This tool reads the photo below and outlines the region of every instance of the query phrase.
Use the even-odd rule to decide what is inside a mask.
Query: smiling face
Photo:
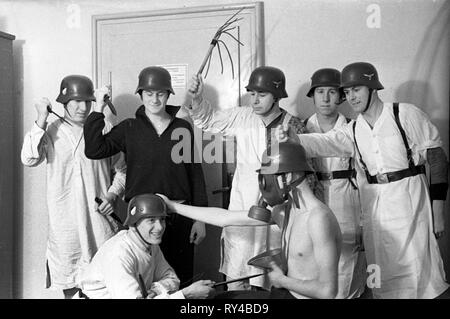
[[[91,102],[89,101],[84,101],[70,100],[65,106],[65,118],[74,124],[82,126],[86,120],[90,112],[91,108]]]
[[[315,106],[318,113],[325,116],[333,116],[337,115],[337,109],[340,102],[340,93],[338,88],[334,87],[324,86],[319,87],[315,88],[313,97]]]
[[[271,111],[272,106],[275,101],[273,94],[268,92],[263,92],[251,90],[250,93],[251,101],[251,105],[255,114],[260,115],[265,115],[269,112]]]
[[[364,112],[366,108],[368,100],[369,100],[370,94],[369,88],[366,86],[354,86],[352,87],[344,88],[344,92],[346,96],[346,99],[349,104],[355,112],[359,114]]]
[[[136,225],[137,229],[143,238],[147,243],[154,244],[161,244],[163,234],[166,226],[165,217],[160,216],[158,217],[154,217],[144,218],[139,221]]]
[[[167,101],[169,97],[169,92],[165,90],[143,90],[141,93],[141,97],[147,113],[158,115],[165,112],[165,108]]]

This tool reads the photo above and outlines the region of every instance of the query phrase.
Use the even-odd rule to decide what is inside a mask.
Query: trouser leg
[[[194,250],[194,244],[189,243],[189,239],[192,226],[192,220],[180,215],[172,214],[166,224],[166,230],[163,236],[162,242],[160,246],[167,261],[171,267],[173,267],[181,282],[180,289],[192,283],[191,280],[193,276]]]

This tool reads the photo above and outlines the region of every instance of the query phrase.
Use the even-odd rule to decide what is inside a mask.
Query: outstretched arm
[[[248,211],[231,211],[215,207],[201,207],[185,205],[169,200],[165,195],[157,194],[163,198],[171,211],[175,212],[186,217],[220,227],[233,226],[260,226],[267,225],[266,223],[247,217]]]
[[[353,142],[353,136],[351,132],[351,126],[348,125],[341,129],[334,129],[326,133],[317,133],[297,134],[290,128],[286,126],[281,126],[277,128],[276,137],[280,143],[288,141],[299,143],[304,147],[309,158],[322,157],[355,157],[355,148]]]

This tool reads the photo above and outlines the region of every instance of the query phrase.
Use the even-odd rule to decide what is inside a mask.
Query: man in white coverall
[[[430,121],[428,116],[414,105],[405,103],[384,103],[378,96],[377,91],[383,89],[374,66],[365,62],[357,62],[346,66],[341,73],[341,86],[351,107],[359,114],[354,124],[322,134],[297,135],[301,142],[311,157],[320,156],[356,156],[363,171],[358,177],[363,217],[364,241],[367,263],[374,268],[372,275],[379,279],[374,281],[373,294],[375,298],[434,298],[446,291],[449,285],[445,281],[445,275],[436,237],[440,237],[444,229],[443,212],[448,186],[448,163],[437,128]],[[430,188],[426,179],[424,165],[427,161],[430,166]],[[287,139],[286,131],[280,133],[280,141]]]
[[[236,168],[232,183],[229,210],[248,210],[251,206],[256,205],[261,195],[258,186],[258,175],[256,171],[261,166],[261,158],[264,151],[272,142],[274,135],[274,128],[286,123],[298,133],[304,133],[304,125],[302,121],[280,108],[279,103],[281,99],[288,96],[285,89],[285,77],[282,71],[274,67],[264,66],[255,69],[251,74],[246,88],[251,96],[251,105],[217,110],[213,109],[208,101],[203,98],[203,84],[201,76],[193,76],[188,92],[193,99],[188,111],[194,125],[207,132],[218,133],[236,137]],[[274,226],[266,227],[228,227],[223,229],[221,243],[221,265],[219,271],[225,274],[229,280],[260,273],[257,268],[247,265],[249,259],[269,249],[280,247],[280,231]],[[228,290],[240,290],[251,289],[250,285],[269,289],[267,277],[259,277],[244,281],[239,281],[228,285]],[[310,182],[320,186],[316,179],[312,178]],[[313,187],[318,197],[322,198],[321,194],[317,193],[318,189]],[[266,237],[270,238],[267,248]]]
[[[127,216],[124,224],[129,226],[129,230],[123,230],[109,240],[100,248],[90,264],[85,269],[80,277],[80,284],[84,297],[91,299],[164,299],[205,298],[214,292],[213,282],[209,280],[200,280],[178,291],[180,282],[172,267],[168,264],[159,246],[161,242],[166,225],[167,207],[162,198],[153,194],[142,194],[134,197],[129,201]]]
[[[365,256],[362,251],[362,234],[360,224],[361,210],[358,190],[356,184],[356,171],[354,167],[354,159],[350,157],[323,157],[313,159],[313,166],[319,179],[324,187],[324,196],[325,202],[334,213],[339,223],[343,239],[339,264],[339,282],[337,298],[359,298],[364,291],[366,283],[366,267]],[[325,133],[333,129],[344,127],[351,121],[338,111],[338,107],[345,98],[340,87],[340,71],[330,68],[318,69],[312,76],[310,89],[306,95],[312,99],[317,112],[305,121],[308,133]]]
[[[47,126],[50,102],[47,98],[42,98],[35,103],[38,116],[31,130],[25,136],[21,152],[21,160],[24,165],[34,167],[46,161],[47,191],[47,203],[49,219],[48,239],[46,252],[47,266],[47,288],[62,289],[66,298],[70,298],[79,291],[76,287],[76,277],[80,269],[88,264],[100,246],[117,232],[119,226],[116,221],[109,216],[114,210],[113,205],[116,199],[124,190],[126,165],[121,157],[109,158],[99,161],[87,159],[84,153],[83,125],[90,111],[91,104],[95,99],[92,81],[87,77],[79,75],[69,75],[62,80],[57,101],[64,105],[64,118],[56,120]],[[99,205],[94,201],[97,196],[104,202]],[[115,172],[114,178],[111,177],[113,168]],[[112,124],[107,127],[111,130]]]

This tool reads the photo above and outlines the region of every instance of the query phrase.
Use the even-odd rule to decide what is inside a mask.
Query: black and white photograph
[[[450,299],[450,224],[448,211],[450,67],[450,0],[273,0],[251,1],[227,0],[0,0],[0,300],[62,300],[79,305],[92,303],[87,299],[158,299],[149,303],[164,306],[174,318],[236,318],[241,315],[275,319],[285,306],[293,310],[303,304],[295,299]]]

